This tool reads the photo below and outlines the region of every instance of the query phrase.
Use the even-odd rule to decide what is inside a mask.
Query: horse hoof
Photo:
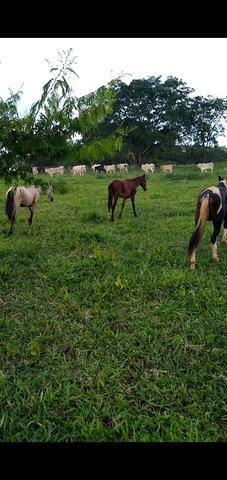
[[[213,256],[212,261],[216,263],[220,261],[220,258],[218,257],[214,257]]]
[[[191,263],[189,267],[190,271],[195,271],[195,263]]]
[[[227,247],[227,241],[222,239],[221,242],[221,243],[223,247]]]

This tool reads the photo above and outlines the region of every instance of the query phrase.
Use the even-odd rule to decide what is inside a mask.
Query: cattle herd
[[[115,171],[124,172],[128,172],[128,163],[123,163],[125,164],[109,165],[95,164],[91,166],[91,170],[95,173],[114,173]],[[34,167],[36,166],[32,167],[32,173],[35,175],[39,173],[46,173],[50,175],[52,177],[53,174],[58,174],[63,175],[64,173],[64,166],[46,168],[44,167]],[[71,170],[71,174],[74,176],[80,176],[84,175],[87,171],[87,166],[85,165],[75,165],[77,166],[72,166]]]
[[[105,173],[124,172],[128,172],[129,165],[126,163],[121,163],[116,165],[111,165],[95,164],[91,166],[91,170],[95,173]],[[57,174],[64,175],[64,166],[46,168],[44,167],[38,167],[34,166],[32,169],[32,173],[35,175],[39,173],[48,173],[52,178],[52,175]],[[87,171],[87,165],[77,165],[71,167],[71,174],[74,176],[83,176]],[[213,174],[214,164],[215,163],[212,162],[208,163],[198,163],[197,166],[202,173],[210,170]],[[141,165],[141,170],[148,174],[150,173],[154,173],[156,168],[155,164],[151,163],[146,163]],[[174,164],[166,164],[160,166],[160,170],[164,173],[172,173]]]

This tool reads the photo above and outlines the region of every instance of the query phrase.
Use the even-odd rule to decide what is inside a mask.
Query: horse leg
[[[227,246],[227,218],[225,218],[224,221],[224,231],[223,236],[221,241],[222,245],[223,246]]]
[[[195,270],[195,254],[196,250],[195,247],[189,259],[189,267],[191,271]]]
[[[219,260],[219,258],[217,254],[217,237],[220,231],[221,227],[221,222],[219,222],[213,221],[214,232],[213,233],[211,236],[211,244],[212,260],[216,262],[220,261]]]
[[[121,218],[122,212],[124,208],[126,200],[126,198],[124,198],[122,203],[121,210],[119,216],[119,218]]]
[[[131,197],[131,201],[133,209],[134,215],[136,217],[137,217],[136,210],[135,211],[135,206],[134,197]]]
[[[30,216],[28,220],[28,224],[31,225],[32,224],[33,214],[33,208],[35,207],[32,206],[30,207],[29,208],[30,212]]]
[[[8,235],[12,235],[13,233],[13,226],[15,222],[15,213],[10,220],[10,228],[8,234]]]
[[[114,219],[114,212],[117,202],[118,198],[114,198],[114,202],[112,208],[111,220],[113,223]]]

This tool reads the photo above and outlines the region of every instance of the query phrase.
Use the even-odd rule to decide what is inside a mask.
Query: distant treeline
[[[183,81],[173,77],[168,77],[166,81],[162,82],[160,77],[153,76],[147,79],[134,80],[128,85],[119,80],[115,85],[116,99],[113,105],[113,110],[97,128],[83,137],[83,141],[99,140],[119,129],[124,130],[122,150],[114,155],[113,161],[128,161],[140,165],[145,162],[151,162],[158,164],[169,162],[185,164],[190,163],[223,160],[223,156],[227,157],[226,150],[218,147],[218,137],[224,133],[224,122],[227,111],[227,99],[197,96],[192,97],[193,89],[188,87]],[[85,102],[89,97],[84,97]]]

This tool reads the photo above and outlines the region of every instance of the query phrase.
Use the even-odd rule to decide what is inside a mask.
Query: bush
[[[57,181],[58,182],[53,183],[53,191],[59,193],[63,195],[67,193],[68,193],[69,189],[68,186],[62,176],[60,176]]]

